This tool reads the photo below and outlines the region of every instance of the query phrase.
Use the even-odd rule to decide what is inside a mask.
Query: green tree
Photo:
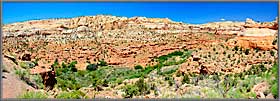
[[[245,51],[245,55],[248,55],[250,50],[251,49],[246,49]]]
[[[270,50],[271,57],[272,56],[274,56],[275,52],[272,50]]]
[[[144,68],[140,65],[136,65],[135,67],[134,65],[134,69],[142,69]]]

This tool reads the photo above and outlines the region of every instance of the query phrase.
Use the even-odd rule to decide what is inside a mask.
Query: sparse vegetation
[[[91,71],[93,71],[97,69],[98,67],[98,65],[94,64],[89,64],[86,68],[86,70]]]
[[[234,46],[234,50],[237,51],[238,51],[239,47],[238,46]]]
[[[270,50],[271,57],[272,56],[274,56],[275,52],[272,50]]]
[[[145,82],[143,77],[141,77],[135,84],[127,85],[123,87],[123,91],[126,93],[123,95],[125,98],[133,98],[131,97],[136,96],[148,94],[150,93],[150,89],[149,85]]]
[[[223,54],[226,55],[226,51],[224,51]]]
[[[25,69],[27,69],[35,67],[35,64],[33,62],[25,61],[24,62],[20,62],[19,64],[20,66],[21,67]]]
[[[183,81],[181,82],[189,84],[190,82],[189,74],[188,76],[187,74],[183,76]]]
[[[272,44],[275,45],[277,44],[277,38],[273,40]]]
[[[48,97],[48,95],[42,92],[38,92],[31,91],[24,93],[24,94],[19,96],[19,98],[28,99],[47,99]]]
[[[246,49],[245,51],[245,55],[248,55],[250,50],[251,49]]]
[[[76,91],[67,92],[63,92],[59,93],[56,97],[58,99],[83,99],[88,98],[88,97],[84,95],[86,94],[78,90],[74,90]]]
[[[107,62],[103,60],[100,60],[98,64],[100,66],[107,66]]]
[[[137,65],[133,68],[136,69],[142,69],[144,68],[140,65]]]

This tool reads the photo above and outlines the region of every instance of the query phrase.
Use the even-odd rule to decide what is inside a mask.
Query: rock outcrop
[[[268,29],[264,29],[248,28],[238,36],[235,38],[228,41],[229,45],[234,46],[239,46],[245,48],[251,48],[255,49],[257,48],[263,50],[277,49],[277,45],[272,42],[275,41],[275,37],[277,34],[278,33],[274,30]]]
[[[251,19],[247,18],[244,26],[246,28],[267,28],[275,30],[279,29],[278,28],[278,20],[277,22],[278,18],[275,18],[277,19],[273,22],[270,22],[258,23],[254,21]]]

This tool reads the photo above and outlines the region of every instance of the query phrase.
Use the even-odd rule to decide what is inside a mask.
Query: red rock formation
[[[245,48],[251,48],[253,49],[258,48],[262,50],[264,50],[277,49],[277,45],[272,45],[272,43],[275,38],[275,36],[238,36],[240,37],[236,37],[236,38],[231,40],[228,44],[231,46],[239,46]]]

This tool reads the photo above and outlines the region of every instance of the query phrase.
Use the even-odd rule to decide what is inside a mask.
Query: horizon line
[[[120,16],[109,14],[98,14],[94,15],[81,15],[66,17],[57,17],[41,18],[36,18],[24,20],[21,21],[9,22],[6,23],[2,22],[2,25],[7,25],[17,23],[22,23],[32,21],[41,20],[45,20],[60,19],[69,19],[82,17],[97,16],[109,16],[122,17],[131,18],[138,17],[153,18],[168,19],[169,19],[174,22],[180,23],[191,24],[205,24],[209,23],[222,22],[229,22],[227,21],[236,22],[242,22],[247,21],[245,20],[249,18],[247,18],[243,20],[227,20],[223,18],[222,18],[219,20],[215,21],[211,21],[204,23],[189,23],[185,21],[177,21],[170,19],[172,18],[164,17],[153,17],[137,16],[130,16],[132,17],[124,16]],[[248,19],[251,19],[256,22],[272,22],[276,20],[277,19],[279,19],[277,15],[274,20],[270,21],[258,21],[251,18]]]

